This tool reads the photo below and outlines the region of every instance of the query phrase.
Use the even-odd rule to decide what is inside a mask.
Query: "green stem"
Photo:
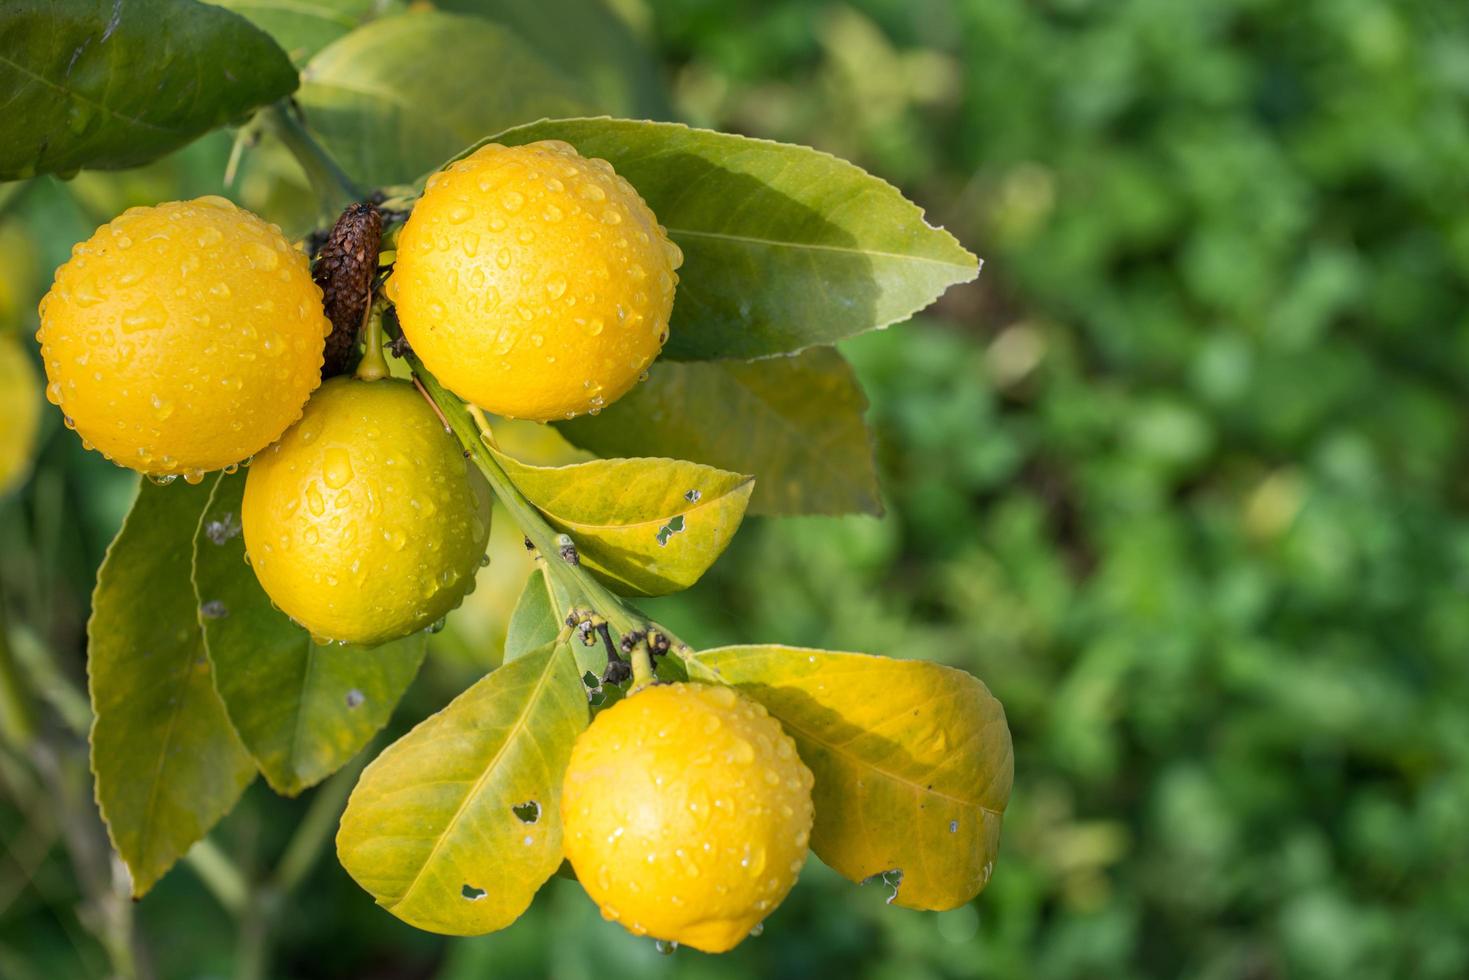
[[[376,303],[370,303],[365,314],[365,322],[361,331],[364,338],[365,350],[354,375],[357,379],[363,381],[377,381],[391,376],[383,353],[382,332],[382,315],[380,306]]]
[[[229,856],[222,851],[209,838],[204,838],[193,845],[184,857],[186,861],[224,909],[236,918],[240,917],[251,900],[251,889],[244,875]]]
[[[619,633],[626,635],[646,628],[646,622],[586,571],[561,559],[556,541],[558,534],[516,487],[489,449],[470,408],[461,400],[445,389],[410,351],[408,360],[424,391],[438,409],[451,431],[468,451],[495,493],[525,535],[545,559],[545,572],[561,593],[575,600],[579,597],[608,620]]]
[[[656,680],[648,644],[646,640],[636,644],[631,651],[633,682],[632,690],[636,690],[652,683]]]
[[[312,869],[325,845],[329,842],[348,798],[366,764],[376,753],[370,750],[361,752],[352,762],[340,770],[318,789],[305,816],[299,824],[272,876],[272,888],[281,895],[290,895]]]
[[[285,102],[278,102],[262,110],[259,117],[266,129],[284,145],[304,171],[316,198],[321,216],[328,221],[332,221],[346,205],[363,199],[363,193],[337,163],[315,140],[298,119],[292,106]]]

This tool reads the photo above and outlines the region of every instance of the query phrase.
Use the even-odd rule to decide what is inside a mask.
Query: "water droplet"
[[[551,299],[558,299],[565,294],[567,288],[567,284],[564,278],[557,276],[547,281],[545,288]]]
[[[467,221],[473,216],[474,212],[472,208],[464,204],[457,204],[449,210],[447,217],[450,223],[455,224],[461,224]]]
[[[655,940],[655,948],[657,952],[663,955],[672,955],[678,948],[679,944],[675,941],[660,940]]]
[[[309,510],[315,516],[322,516],[325,510],[325,506],[323,497],[314,482],[306,489],[306,499]]]
[[[513,190],[504,193],[501,198],[501,203],[505,210],[510,212],[514,212],[518,210],[523,206],[525,199],[522,194]]]
[[[349,453],[340,447],[332,447],[327,450],[324,456],[323,473],[324,481],[329,488],[338,490],[345,486],[352,481],[354,474]]]

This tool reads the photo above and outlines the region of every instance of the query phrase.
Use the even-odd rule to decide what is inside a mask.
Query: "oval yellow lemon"
[[[604,160],[583,158],[566,142],[547,141],[516,147],[487,145],[432,177],[399,236],[395,270],[388,287],[410,345],[439,381],[464,399],[500,415],[544,421],[600,410],[630,390],[665,343],[681,254],[635,189]]]
[[[86,442],[119,464],[153,475],[200,478],[203,472],[238,463],[269,445],[299,416],[308,396],[318,385],[325,336],[330,328],[304,254],[292,247],[275,226],[219,197],[130,209],[75,247],[42,302],[39,339],[48,382],[46,393]]]
[[[715,953],[733,948],[781,902],[796,880],[806,856],[813,817],[811,797],[812,775],[796,754],[794,743],[762,706],[725,686],[680,683],[647,687],[601,713],[575,743],[563,786],[562,809],[565,850],[579,880],[607,918],[622,923],[629,931]]]
[[[318,638],[369,645],[391,640],[431,625],[459,604],[472,583],[490,534],[491,491],[411,383],[395,380],[363,381],[342,377],[327,381],[309,402],[300,421],[250,466],[240,515],[247,552],[259,582],[275,604]]]

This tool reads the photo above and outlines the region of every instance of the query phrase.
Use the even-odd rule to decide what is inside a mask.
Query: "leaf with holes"
[[[724,551],[741,522],[754,485],[751,477],[681,460],[656,458],[605,459],[554,467],[528,465],[496,450],[492,450],[518,489],[545,515],[552,527],[573,537],[580,562],[620,594],[650,596],[669,594],[692,586]]]
[[[684,253],[665,357],[676,360],[766,357],[823,345],[910,318],[952,286],[975,279],[980,263],[947,232],[926,223],[923,212],[891,185],[847,162],[812,149],[666,123],[604,118],[547,120],[505,131],[485,141],[516,145],[547,139],[565,140],[586,156],[605,159],[638,190]]]
[[[298,78],[288,58],[271,38],[238,15],[195,0],[108,0],[11,0],[0,6],[0,92],[4,92],[4,112],[0,116],[0,180],[19,179],[45,173],[71,173],[81,168],[119,169],[145,164],[256,108],[292,93]]]
[[[566,645],[547,646],[499,667],[384,751],[364,772],[349,801],[337,835],[338,856],[346,871],[387,910],[417,928],[450,935],[477,935],[503,928],[522,914],[541,885],[555,872],[563,857],[559,809],[562,777],[575,739],[588,723],[587,701],[574,657]]]
[[[219,5],[240,14],[275,39],[297,65],[303,64],[320,49],[364,23],[383,14],[384,9],[402,5],[376,0],[213,0]]]
[[[143,480],[136,500],[100,568],[88,630],[88,680],[94,719],[91,735],[91,761],[97,801],[113,844],[131,872],[134,897],[141,896],[233,806],[256,772],[253,760],[232,729],[212,682],[190,582],[194,533],[209,496],[209,486],[180,483],[164,488]]]
[[[690,674],[731,684],[763,704],[795,740],[801,756],[815,776],[812,848],[823,861],[850,880],[861,882],[881,875],[895,889],[894,904],[916,909],[946,910],[970,901],[988,882],[998,848],[1002,816],[1012,788],[1013,751],[1003,708],[981,681],[962,671],[935,663],[777,646],[735,646],[705,651],[690,660]]]
[[[754,474],[756,484],[748,509],[756,514],[805,514],[882,513],[869,434],[863,419],[867,402],[850,367],[835,349],[822,347],[791,357],[748,362],[654,363],[648,380],[598,414],[556,424],[571,443],[604,456],[665,456],[692,460],[728,471]],[[678,528],[669,526],[668,535],[679,535]]]
[[[205,643],[214,671],[215,684],[235,729],[274,790],[292,797],[330,775],[356,755],[386,723],[417,672],[425,653],[426,637],[421,633],[376,647],[320,645],[274,606],[244,561],[245,551],[238,518],[247,474],[218,476],[194,544],[194,582]]]
[[[487,132],[529,119],[578,111],[584,106],[575,86],[509,31],[484,19],[427,11],[415,11],[371,22],[319,51],[306,65],[298,98],[308,125],[347,172],[368,187],[410,181],[457,148]]]

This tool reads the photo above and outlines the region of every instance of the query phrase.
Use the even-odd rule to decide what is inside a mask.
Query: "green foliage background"
[[[1461,976],[1469,971],[1469,484],[1463,404],[1469,387],[1469,9],[1433,0],[864,0],[846,3],[628,0],[616,4],[650,40],[670,79],[676,112],[695,123],[827,148],[891,179],[987,261],[983,275],[917,322],[843,343],[872,399],[887,518],[752,519],[700,586],[647,606],[677,631],[706,645],[762,639],[936,659],[976,672],[1005,704],[1016,745],[1016,784],[993,883],[971,906],[934,916],[886,907],[882,885],[856,890],[814,862],[761,936],[721,959],[683,951],[668,959],[602,921],[574,883],[555,878],[517,927],[479,940],[447,940],[415,932],[374,907],[332,860],[320,861],[288,917],[278,961],[297,977],[724,977]],[[78,651],[91,576],[130,496],[130,477],[103,464],[51,418],[32,482],[5,506],[0,555],[11,619],[38,624],[58,648]],[[14,208],[25,241],[0,240],[25,283],[24,320],[70,245],[126,205],[216,190],[229,142],[212,138],[143,171],[38,184]],[[58,849],[38,843],[25,813],[0,799],[0,975],[97,976],[103,960],[75,919],[80,886]],[[138,906],[139,922],[163,976],[228,975],[232,926],[185,868]],[[436,709],[481,672],[487,655],[474,629],[504,629],[490,603],[438,638],[395,728]],[[218,834],[246,854],[274,855],[302,808],[254,786]],[[270,174],[261,163],[242,174],[242,194]]]

